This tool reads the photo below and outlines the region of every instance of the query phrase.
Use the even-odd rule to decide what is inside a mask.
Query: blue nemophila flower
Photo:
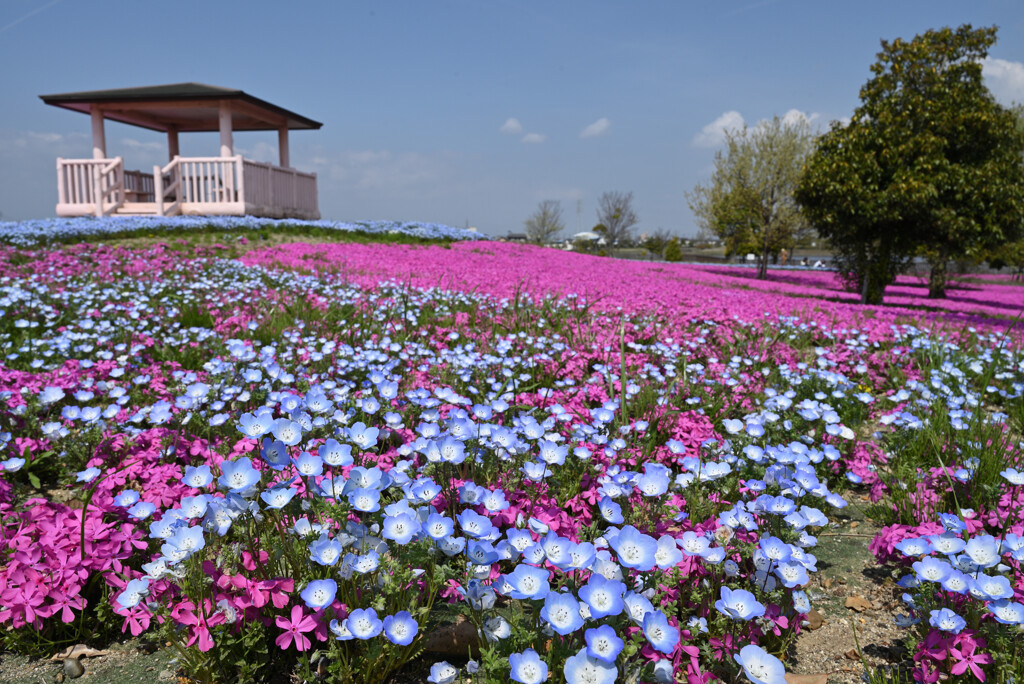
[[[466,509],[457,516],[460,526],[463,531],[468,537],[477,538],[484,537],[490,534],[493,529],[493,525],[490,519],[477,513],[471,509]]]
[[[563,669],[566,684],[614,684],[617,678],[618,670],[614,665],[588,655],[586,648],[582,648],[577,654],[566,659]]]
[[[1024,624],[1024,606],[1020,603],[1011,601],[1007,599],[1002,599],[990,602],[986,607],[990,612],[995,620],[1001,624],[1014,625]]]
[[[341,555],[343,548],[341,543],[322,534],[319,539],[311,543],[308,548],[310,552],[310,560],[324,566],[332,566],[336,564]]]
[[[376,446],[377,440],[379,433],[379,429],[375,427],[369,427],[361,422],[357,422],[345,430],[349,441],[363,451],[367,451]]]
[[[117,603],[127,610],[133,608],[139,604],[143,598],[149,594],[149,581],[146,577],[139,579],[133,579],[126,584],[125,588],[117,597]]]
[[[337,588],[336,580],[330,579],[323,580],[311,580],[303,590],[300,595],[308,607],[314,610],[320,610],[333,603],[336,596]]]
[[[39,400],[44,406],[58,402],[66,396],[64,392],[61,388],[50,386],[46,386],[38,396]]]
[[[1008,599],[1013,598],[1014,592],[1012,587],[1008,578],[1004,576],[989,576],[984,574],[980,574],[975,578],[970,578],[969,589],[972,595],[981,600],[991,600]]]
[[[954,612],[947,608],[930,611],[930,616],[929,624],[937,629],[954,634],[959,634],[962,629],[966,626],[966,621]]]
[[[221,465],[222,475],[217,482],[223,487],[233,493],[242,494],[256,485],[260,480],[260,473],[253,467],[250,457],[241,457],[234,461],[224,461]]]
[[[378,617],[376,611],[372,608],[366,609],[357,609],[352,611],[345,622],[349,631],[357,639],[364,640],[372,638],[380,634],[383,628],[383,623]]]
[[[976,564],[981,567],[986,568],[994,566],[1000,562],[1000,557],[999,543],[992,535],[980,535],[971,538],[967,543],[964,549],[964,553]]]
[[[530,461],[523,464],[522,471],[528,479],[535,482],[539,482],[552,475],[553,474],[551,470],[547,468],[545,463]]]
[[[140,494],[136,491],[128,489],[122,492],[113,499],[113,505],[121,507],[128,507],[133,505],[140,500]]]
[[[347,495],[348,500],[353,509],[362,512],[375,512],[380,510],[380,491],[376,489],[358,488],[349,492]]]
[[[318,454],[325,464],[334,467],[343,467],[352,465],[353,461],[351,453],[352,446],[345,444],[341,444],[333,439],[327,439],[324,444],[319,447]]]
[[[946,532],[940,535],[928,535],[927,538],[933,549],[938,552],[948,556],[959,553],[963,550],[967,543],[962,539],[951,532]]]
[[[127,513],[134,518],[140,520],[146,519],[156,511],[156,505],[149,502],[140,501],[128,508]]]
[[[179,507],[182,517],[187,520],[202,518],[206,513],[210,498],[205,494],[201,494],[191,497],[183,497],[179,503]]]
[[[465,537],[448,536],[437,541],[437,546],[446,555],[450,557],[457,555],[463,551],[467,545],[467,541]]]
[[[304,451],[300,453],[298,457],[291,460],[296,470],[301,476],[307,477],[320,476],[323,472],[323,461],[318,455],[314,455]]]
[[[905,538],[894,545],[896,549],[900,551],[905,556],[911,557],[920,556],[927,554],[931,551],[930,539],[924,537]]]
[[[590,576],[587,584],[579,589],[579,597],[590,609],[591,617],[598,619],[609,615],[613,616],[621,614],[624,608],[624,604],[622,598],[626,591],[626,586],[624,582],[607,579],[599,574],[595,573]]]
[[[683,560],[683,554],[678,545],[677,541],[673,536],[666,534],[659,538],[657,544],[657,549],[655,555],[655,561],[658,567],[663,570],[668,570]]]
[[[540,600],[546,598],[550,591],[549,578],[549,570],[524,564],[519,564],[509,573],[504,576],[505,581],[512,587],[512,591],[508,594],[511,598],[520,599],[533,599]]]
[[[911,565],[917,574],[917,577],[920,581],[941,582],[951,573],[953,569],[950,564],[946,561],[933,556],[929,556],[915,562]]]
[[[1024,485],[1024,471],[1020,471],[1015,468],[1007,468],[999,473],[1012,485],[1017,486]]]
[[[239,423],[237,428],[243,435],[253,438],[259,438],[271,431],[274,422],[269,413],[244,413],[239,418]]]
[[[387,639],[392,643],[401,646],[406,646],[410,644],[418,632],[418,624],[409,611],[400,611],[393,615],[385,617],[383,621],[383,631]]]
[[[452,534],[454,530],[454,520],[435,511],[430,513],[426,520],[423,524],[423,528],[428,537],[436,541],[440,540]]]
[[[809,577],[807,571],[802,564],[794,563],[784,562],[778,564],[774,570],[775,574],[783,584],[786,587],[791,589],[796,587],[806,585],[809,581]]]
[[[733,590],[726,586],[721,586],[721,597],[715,604],[716,609],[730,618],[737,620],[748,621],[755,617],[762,617],[765,612],[765,606],[757,601],[756,597],[751,592],[741,589]]]
[[[551,627],[558,634],[565,636],[579,629],[583,624],[583,619],[580,613],[580,603],[569,593],[557,593],[551,592],[546,596],[544,605],[541,609],[540,615]]]
[[[598,502],[598,508],[601,515],[605,521],[611,524],[620,524],[624,522],[624,518],[622,513],[621,506],[610,497],[606,495]]]
[[[76,473],[76,482],[90,482],[103,472],[97,467],[91,467]]]
[[[531,647],[520,653],[510,654],[508,658],[511,670],[510,675],[511,679],[522,684],[539,684],[548,679],[548,666]]]
[[[638,626],[642,626],[644,618],[648,613],[654,610],[650,600],[641,594],[636,592],[630,591],[625,594],[623,600],[629,619]]]
[[[414,516],[407,513],[401,513],[397,515],[388,516],[383,519],[381,538],[394,540],[398,545],[405,545],[409,543],[415,534],[419,533],[420,529],[420,523]]]
[[[681,549],[682,553],[691,557],[696,556],[703,557],[710,547],[710,542],[706,537],[691,530],[687,530],[677,542]]]
[[[197,467],[190,466],[186,466],[184,474],[181,479],[183,483],[187,486],[195,488],[201,488],[205,487],[211,483],[213,478],[210,465],[202,465]]]
[[[608,663],[614,663],[618,655],[624,649],[624,642],[617,634],[615,629],[609,625],[605,624],[595,628],[587,629],[585,633],[586,651],[588,655]]]
[[[442,661],[432,665],[430,669],[430,674],[426,680],[432,684],[452,684],[455,680],[458,674],[458,670],[446,661]]]
[[[632,526],[627,525],[609,542],[616,554],[619,562],[622,566],[644,572],[652,570],[655,566],[655,555],[657,551],[657,541],[653,538],[640,532]]]
[[[669,624],[667,618],[661,611],[653,610],[644,617],[643,626],[643,633],[655,650],[665,654],[671,654],[679,642],[680,634],[678,629]]]
[[[785,684],[785,667],[782,662],[757,645],[747,645],[742,648],[739,653],[734,655],[734,659],[743,669],[748,678],[755,684]]]
[[[275,486],[261,493],[260,497],[270,509],[280,509],[287,505],[298,492],[295,488],[288,486]]]
[[[776,563],[782,563],[788,561],[792,555],[792,551],[790,545],[778,538],[770,535],[759,538],[759,546],[767,558]],[[776,501],[783,497],[776,497]]]

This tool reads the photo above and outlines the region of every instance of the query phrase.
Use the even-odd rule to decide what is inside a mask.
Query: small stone
[[[857,521],[854,521],[850,523],[849,527],[852,529],[858,528],[857,527],[861,524]]]
[[[175,673],[169,669],[165,669],[160,672],[158,676],[158,680],[163,681],[167,681],[171,680],[175,678]]]
[[[72,679],[80,677],[85,673],[85,669],[78,658],[68,658],[63,661],[63,667],[64,673],[68,678]]]
[[[804,675],[785,673],[785,679],[788,684],[827,684],[828,680],[828,674]]]

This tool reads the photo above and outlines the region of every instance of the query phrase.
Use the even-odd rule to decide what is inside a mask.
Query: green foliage
[[[664,260],[670,262],[678,262],[682,260],[683,254],[680,242],[677,238],[672,238],[666,245],[664,249]]]
[[[619,246],[630,241],[632,227],[638,223],[638,218],[633,206],[633,192],[607,191],[599,197],[597,215],[599,224],[593,231],[604,237],[609,247]],[[598,227],[604,228],[600,233]]]
[[[788,121],[775,118],[752,129],[726,130],[726,150],[716,152],[713,175],[709,184],[699,184],[686,196],[699,226],[725,242],[727,255],[752,252],[761,255],[759,277],[766,278],[768,258],[786,248],[791,249],[810,229],[793,197],[805,159],[812,149],[813,135],[806,120]]]
[[[809,158],[796,197],[821,236],[830,240],[836,252],[836,261],[850,286],[859,289],[863,303],[881,303],[885,288],[916,252],[923,250],[935,268],[930,282],[930,294],[941,297],[945,282],[945,264],[952,257],[975,254],[1020,235],[1024,213],[1024,169],[1021,162],[1024,139],[1012,113],[998,104],[982,82],[981,63],[996,40],[996,28],[973,29],[967,24],[955,29],[930,30],[910,40],[883,41],[871,78],[860,91],[861,103],[848,124],[834,122]]]

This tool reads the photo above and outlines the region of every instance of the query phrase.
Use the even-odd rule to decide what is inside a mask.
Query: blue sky
[[[684,194],[709,176],[722,127],[798,111],[820,126],[852,114],[882,38],[910,37],[927,29],[964,24],[1000,27],[985,73],[989,86],[1002,102],[1024,101],[1024,4],[1016,0],[757,1],[709,2],[638,0],[634,2],[453,0],[362,2],[285,2],[256,0],[239,3],[181,0],[172,4],[117,0],[4,0],[0,5],[0,64],[4,64],[0,136],[0,209],[4,220],[52,217],[56,200],[55,157],[91,157],[89,117],[42,104],[40,94],[194,81],[238,89],[324,123],[321,131],[291,133],[291,165],[319,175],[320,208],[324,218],[343,220],[384,219],[435,221],[500,235],[517,230],[542,199],[561,200],[569,233],[594,226],[597,198],[606,190],[633,191],[640,232],[661,229],[688,236],[697,231]],[[148,169],[167,160],[165,135],[107,122],[108,156],[123,155],[127,168]],[[235,133],[236,153],[276,163],[275,133]],[[181,154],[216,155],[217,134],[185,134]]]

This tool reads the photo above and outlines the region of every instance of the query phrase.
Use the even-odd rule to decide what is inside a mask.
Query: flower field
[[[927,289],[907,279],[892,291],[892,307],[855,306],[827,274],[785,272],[762,284],[734,270],[621,261],[487,241],[453,241],[431,245],[308,243],[258,246],[231,260],[216,248],[72,244],[75,233],[51,241],[43,227],[22,240],[8,224],[0,254],[0,618],[3,651],[47,655],[77,642],[100,646],[128,635],[175,644],[181,674],[195,681],[478,682],[784,682],[814,603],[818,540],[855,506],[881,526],[870,545],[873,564],[895,582],[908,652],[904,662],[863,672],[869,682],[1022,681],[1024,662],[1024,353],[1018,324],[1024,287],[997,279],[962,284],[946,303],[923,299]],[[466,624],[458,652],[442,657],[427,649],[432,634]],[[449,228],[427,238],[471,237]],[[89,235],[121,236],[124,226]]]

